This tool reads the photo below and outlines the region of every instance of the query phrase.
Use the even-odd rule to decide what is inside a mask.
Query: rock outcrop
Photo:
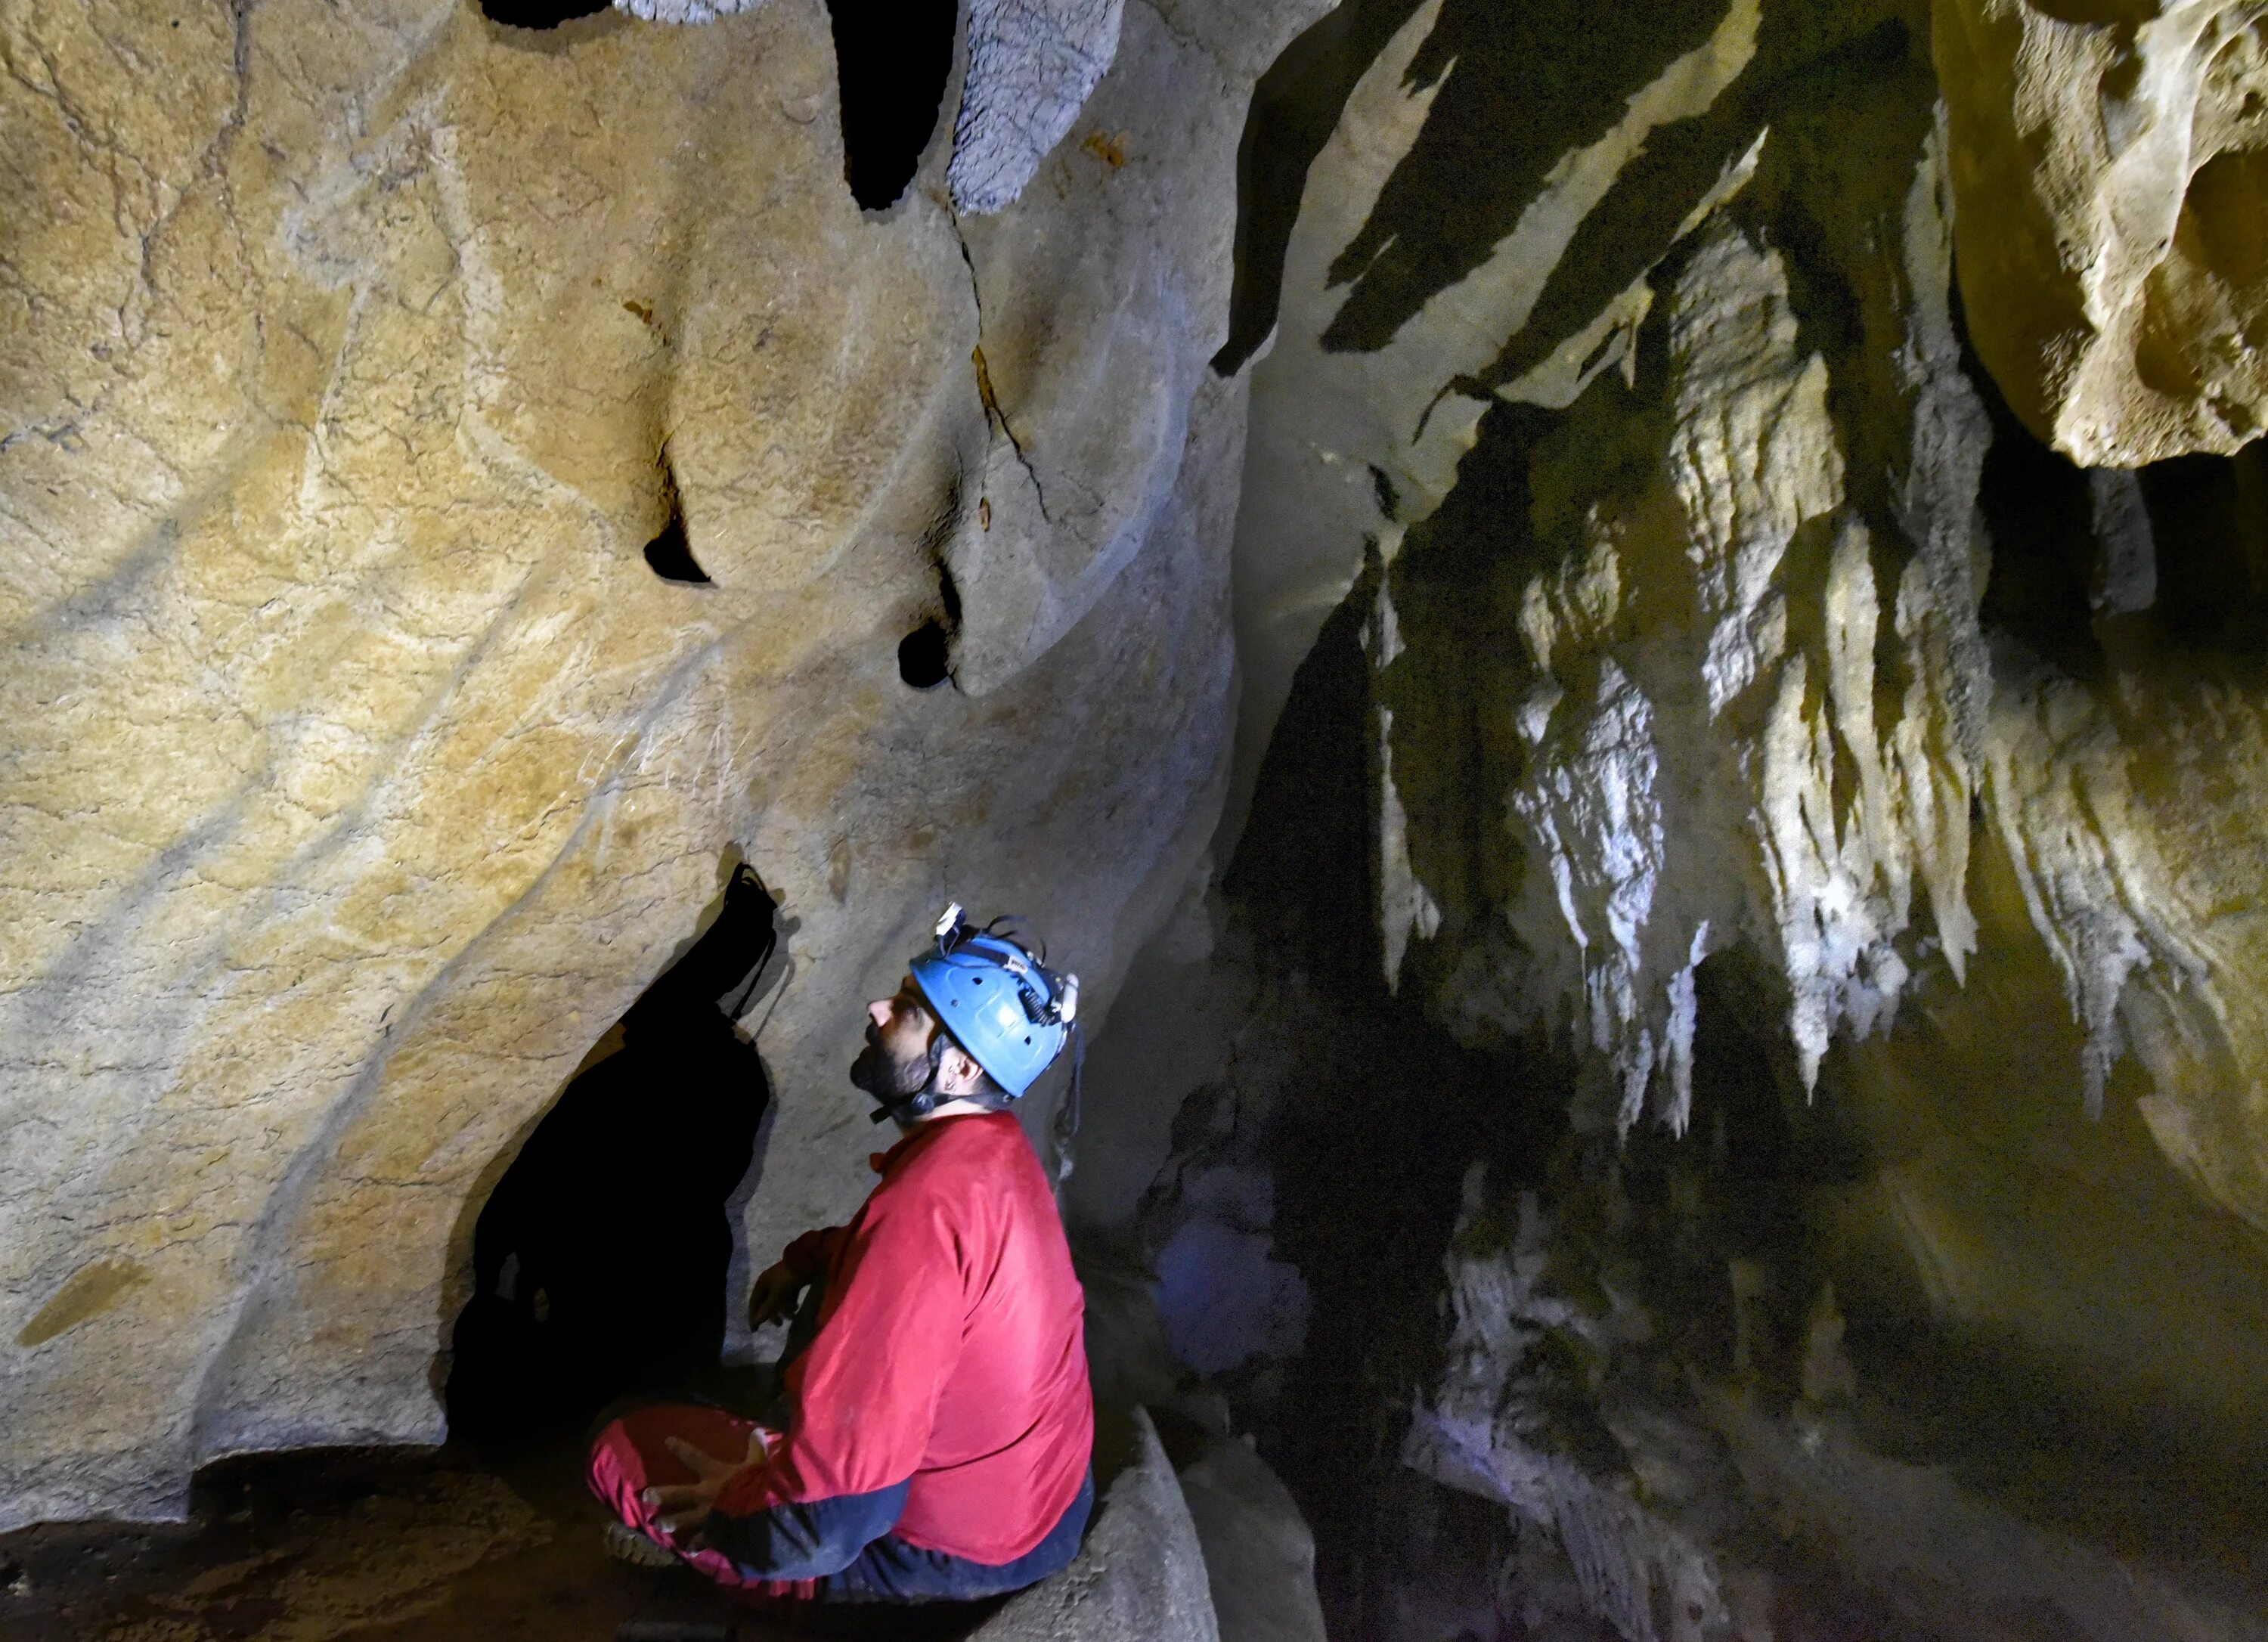
[[[1248,674],[1228,837],[1270,769],[1315,789],[1321,752],[1362,770],[1369,867],[1292,894],[1246,855],[1223,884],[1252,941],[1213,964],[1266,1020],[1226,1032],[1177,1118],[1150,1243],[1183,1358],[1257,1406],[1329,1381],[1320,1354],[1359,1349],[1319,1299],[1307,1332],[1238,1328],[1285,1265],[1320,1296],[1414,1217],[1401,1182],[1461,1155],[1518,1171],[1576,1232],[1525,1254],[1575,1266],[1550,1318],[1503,1288],[1461,1292],[1442,1413],[1464,1361],[1528,1329],[1560,1377],[1540,1403],[1490,1387],[1409,1452],[1425,1471],[1509,1506],[1508,1580],[1566,1580],[1568,1612],[1629,1637],[1758,1634],[1754,1583],[1710,1550],[1736,1499],[1759,1533],[1800,1537],[1804,1493],[1847,1476],[1853,1513],[1827,1576],[1883,1594],[1917,1576],[1955,1635],[1962,1590],[2021,1610],[2074,1569],[2066,1620],[2089,1632],[2250,1634],[2240,1609],[2138,1557],[2146,1622],[2103,1594],[2127,1577],[2004,1486],[1984,1506],[1932,1470],[1970,1460],[1943,1433],[1967,1421],[2095,1509],[2146,1470],[2199,1513],[2268,1443],[2243,1385],[2267,1369],[2268,1056],[2258,1021],[2262,547],[2259,451],[2116,470],[2249,438],[2245,282],[2227,241],[2253,207],[2205,209],[2246,156],[2251,14],[2208,6],[2023,12],[2024,40],[2140,41],[2099,100],[2080,56],[2038,48],[2021,84],[1988,85],[1955,61],[2017,8],[1725,3],[1639,18],[1418,6],[1359,77],[1307,173],[1271,344],[1257,363],[1237,545],[1238,640]],[[1332,961],[1311,937],[1357,884],[1369,891],[1377,990],[1300,984]],[[1852,1547],[1903,1536],[1934,1499],[2023,1566],[1994,1587],[1982,1562],[1908,1543],[1874,1559]],[[1419,1010],[1447,1036],[1408,1072],[1377,1064]],[[2110,151],[2038,150],[2050,117],[2114,125]],[[1420,1101],[1467,1076],[1457,1050],[1490,1057],[1494,1101]],[[2008,341],[2086,277],[2069,335]],[[2021,183],[2066,212],[2043,240],[2004,194]],[[1263,1432],[1292,1449],[1317,1414],[1286,1399]],[[1856,1435],[1792,1404],[1857,1399]],[[1859,1339],[1855,1368],[1804,1332],[1823,1293],[1822,1342]],[[1570,1252],[1604,1226],[1623,1239],[1611,1262]],[[2146,196],[2171,239],[2140,262]],[[1276,812],[1266,847],[1320,843]],[[1354,1128],[1389,1160],[1368,1168],[1332,1125]],[[2087,1428],[2084,1462],[2039,1432]],[[1504,1193],[1495,1248],[1519,1256]],[[1735,1396],[1703,1410],[1664,1386]]]
[[[2191,452],[2231,453],[2261,431],[2268,394],[2268,254],[2257,205],[2268,178],[2268,39],[2257,8],[2220,0],[2057,4],[2020,0],[1939,0],[1933,8],[1935,57],[1949,109],[1961,283],[1975,347],[2027,425],[2084,466],[2130,468]]]
[[[1130,1463],[1108,1486],[1079,1557],[1059,1574],[1020,1594],[974,1633],[971,1642],[1220,1642],[1220,1632],[1208,1589],[1205,1560],[1181,1486],[1146,1411],[1138,1407],[1132,1411],[1135,1451]]]
[[[780,1092],[746,1230],[759,1257],[862,1192],[861,1101],[843,1081],[862,998],[887,986],[942,897],[1027,912],[1105,1003],[1133,946],[1171,903],[1211,831],[1228,743],[1227,563],[1244,387],[1202,372],[1226,313],[1234,163],[1245,91],[1300,10],[1130,7],[1085,116],[1108,141],[1055,144],[1020,205],[971,227],[946,205],[944,136],[896,208],[867,217],[845,190],[826,11],[794,0],[684,30],[604,14],[541,33],[500,27],[456,0],[337,8],[284,0],[261,6],[9,8],[2,17],[6,419],[0,438],[6,667],[4,1010],[0,1010],[1,1520],[175,1513],[195,1466],[247,1448],[437,1439],[435,1376],[483,1192],[598,1034],[690,938],[727,850],[746,855],[784,897],[791,975],[751,1027]],[[900,640],[931,623],[950,639],[951,684],[899,671]]]
[[[1631,40],[1605,95],[1506,167],[1533,180],[1487,206],[1495,239],[1443,244],[1446,195],[1475,189],[1439,129],[1483,92],[1543,106],[1555,73],[1473,23],[1421,7],[1358,84],[1315,166],[1286,259],[1280,335],[1258,368],[1239,541],[1239,630],[1250,674],[1240,734],[1250,757],[1325,613],[1366,574],[1366,644],[1374,673],[1374,887],[1387,971],[1469,1043],[1565,1027],[1585,1051],[1584,1123],[1688,1123],[1698,967],[1734,947],[1764,959],[1800,1089],[1815,1088],[1829,1049],[1887,1031],[1918,984],[1954,1012],[1984,910],[2001,947],[2036,940],[2058,974],[2081,1045],[2052,1075],[2078,1112],[2095,1113],[2130,1049],[2147,1075],[2132,1093],[2168,1160],[2222,1208],[2268,1228],[2259,1115],[2268,1066],[2253,1020],[2249,901],[2264,850],[2248,788],[2262,695],[2226,647],[2193,643],[2189,616],[2152,610],[2158,575],[2145,490],[2120,475],[1988,468],[1988,452],[2027,442],[1972,376],[1954,304],[1961,104],[1942,100],[1918,20],[1895,8],[1756,11],[1737,0],[1675,37]],[[2011,601],[2059,555],[2080,592],[2067,654]],[[1979,899],[1972,860],[1987,847],[2013,865],[2017,895]]]

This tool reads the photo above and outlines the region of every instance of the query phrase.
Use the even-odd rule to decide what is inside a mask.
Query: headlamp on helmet
[[[1006,918],[979,928],[968,924],[960,903],[951,903],[936,923],[934,946],[912,959],[909,969],[925,1001],[957,1042],[1011,1098],[1020,1098],[1061,1052],[1078,1012],[1079,983],[1076,975],[1049,970],[1042,958],[1001,928]]]

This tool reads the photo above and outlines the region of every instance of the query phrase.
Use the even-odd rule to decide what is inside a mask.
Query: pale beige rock
[[[747,1235],[758,1256],[865,1190],[863,1102],[843,1080],[860,999],[887,987],[944,896],[1027,912],[1101,1003],[1197,859],[1218,806],[1231,680],[1225,547],[1243,387],[1200,376],[1226,304],[1226,220],[1248,77],[1299,18],[1263,5],[1220,16],[1198,37],[1137,4],[1097,100],[1135,158],[1118,169],[1066,143],[970,259],[942,202],[943,140],[898,208],[865,217],[844,189],[825,8],[788,0],[689,31],[602,16],[532,35],[440,0],[344,7],[280,0],[256,7],[2,9],[0,616],[8,628],[0,963],[0,1520],[176,1512],[192,1467],[245,1448],[438,1437],[434,1379],[484,1187],[591,1043],[687,938],[731,844],[785,895],[792,968],[759,1044],[781,1093]],[[973,688],[914,693],[895,676],[897,639],[941,605],[939,552],[957,576]],[[1124,381],[1151,382],[1147,443],[1095,466],[1094,429]],[[666,519],[672,480],[707,587],[660,581],[639,556]],[[1010,426],[1068,493],[1071,526],[1020,514]],[[1095,389],[1050,387],[1051,338]],[[998,357],[988,408],[971,356]]]
[[[1933,48],[1951,114],[1960,276],[1972,341],[2014,408],[2033,430],[2084,465],[2132,467],[2192,451],[2230,452],[2259,432],[2268,396],[2268,254],[2258,205],[2268,180],[2268,33],[2257,5],[2224,0],[2107,0],[2088,6],[2034,4],[2029,0],[1935,0]]]
[[[1134,1454],[1103,1495],[1079,1557],[1061,1572],[1015,1596],[973,1634],[972,1642],[1221,1642],[1207,1583],[1206,1565],[1188,1506],[1146,1410],[1133,1410]]]
[[[1213,1440],[1196,1461],[1179,1472],[1179,1484],[1203,1550],[1211,1602],[1224,1642],[1322,1642],[1327,1633],[1314,1579],[1315,1546],[1313,1534],[1284,1484],[1257,1454],[1249,1438],[1223,1437]]]

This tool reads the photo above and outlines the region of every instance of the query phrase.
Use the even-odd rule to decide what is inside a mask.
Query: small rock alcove
[[[936,128],[953,60],[957,7],[926,0],[828,0],[838,70],[846,180],[862,210],[886,210],[902,195]]]
[[[661,471],[668,516],[663,528],[644,548],[642,554],[648,567],[664,581],[689,585],[711,585],[714,581],[694,556],[686,528],[681,502],[672,469],[665,460]]]
[[[939,688],[950,680],[950,637],[943,622],[932,617],[908,634],[898,647],[898,664],[902,681],[914,689],[926,691]]]
[[[549,30],[572,20],[597,14],[608,9],[611,0],[480,0],[480,10],[490,21],[509,26],[530,30]]]
[[[751,1164],[771,1089],[759,1055],[733,1024],[762,983],[777,939],[773,900],[754,872],[742,865],[733,873],[714,921],[610,1030],[519,1149],[481,1211],[474,1233],[474,1292],[456,1319],[446,1396],[452,1432],[482,1440],[512,1440],[583,1421],[608,1402],[637,1389],[685,1385],[717,1369],[725,1329],[726,1271],[733,1246],[726,1202]]]

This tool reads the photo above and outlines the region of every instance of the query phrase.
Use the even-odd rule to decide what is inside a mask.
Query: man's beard
[[[926,1054],[902,1059],[891,1058],[882,1046],[879,1029],[870,1021],[865,1031],[865,1046],[849,1071],[851,1083],[889,1108],[924,1091],[935,1076],[933,1058]]]

